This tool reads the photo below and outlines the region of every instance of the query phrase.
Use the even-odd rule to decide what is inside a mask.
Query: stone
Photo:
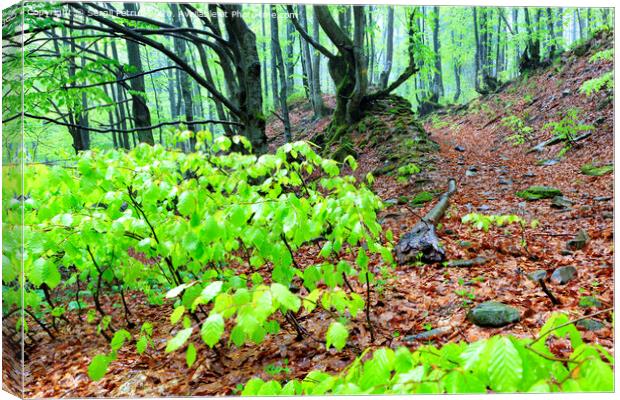
[[[530,187],[522,191],[516,193],[517,196],[529,201],[551,198],[558,196],[562,196],[562,192],[558,189],[553,187],[547,186],[530,186]]]
[[[470,166],[469,168],[468,166],[468,171],[476,172],[478,171],[478,167],[476,166]]]
[[[577,322],[575,326],[580,327],[588,331],[597,331],[604,328],[605,326],[604,324],[599,321],[592,319],[585,319]]]
[[[614,216],[613,212],[609,211],[603,211],[602,213],[602,217],[605,219],[613,219],[614,217]]]
[[[599,202],[612,200],[612,197],[610,196],[596,196],[598,197],[594,197],[593,200]]]
[[[379,167],[373,171],[373,175],[377,176],[384,175],[396,169],[397,165],[392,163],[387,163],[383,166]]]
[[[472,242],[468,241],[464,241],[462,240],[458,242],[458,244],[460,247],[467,248],[471,247],[473,245]]]
[[[476,325],[483,327],[502,327],[520,320],[520,312],[515,308],[499,302],[490,301],[479,304],[468,312],[467,317],[468,320]]]
[[[559,253],[563,256],[569,256],[573,255],[573,252],[569,250],[563,249]]]
[[[506,179],[502,177],[503,178],[500,178],[498,183],[501,185],[512,185],[513,183],[514,182],[510,179]]]
[[[398,204],[398,199],[396,198],[391,198],[384,201],[384,204],[388,206],[392,206]]]
[[[570,95],[571,93],[570,89],[566,89],[562,91],[562,96],[565,97]]]
[[[522,175],[525,178],[531,178],[536,177],[536,174],[532,172],[528,172]]]
[[[487,205],[482,205],[476,208],[478,209],[476,210],[481,211],[487,211],[491,209],[491,207]]]
[[[586,245],[589,239],[588,233],[584,230],[582,228],[573,239],[569,240],[566,244],[566,249],[572,251],[579,250],[583,249]]]
[[[585,175],[592,176],[602,176],[613,172],[614,168],[613,164],[603,165],[599,166],[595,166],[591,164],[587,164],[581,167],[581,173]]]
[[[593,296],[583,296],[585,297],[581,297],[579,302],[579,306],[583,308],[588,308],[593,307],[598,308],[602,307],[602,305],[601,301],[597,298]]]
[[[573,204],[573,202],[563,196],[555,196],[552,200],[551,207],[561,209],[565,209],[570,208]]]
[[[472,259],[455,260],[451,260],[445,265],[448,267],[470,267],[482,265],[486,264],[489,260],[483,257],[476,257]]]
[[[458,145],[454,147],[455,150],[460,152],[464,152],[465,150],[466,149],[462,146]]]
[[[443,336],[451,332],[451,327],[441,327],[429,330],[428,331],[413,335],[410,335],[403,338],[404,341],[429,340]]]
[[[551,166],[556,164],[559,163],[559,160],[555,159],[551,159],[549,160],[545,160],[540,163],[540,165],[545,166]]]
[[[547,272],[544,270],[537,270],[527,275],[529,279],[535,282],[537,282],[540,280],[544,280],[547,276]]]
[[[566,266],[555,269],[551,276],[551,282],[562,285],[567,283],[573,279],[577,276],[577,269],[573,266]]]
[[[465,174],[468,177],[476,176],[478,174],[474,171],[467,170]]]

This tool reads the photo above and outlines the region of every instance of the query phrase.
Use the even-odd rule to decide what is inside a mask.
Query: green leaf
[[[196,354],[196,349],[193,343],[189,343],[186,353],[186,361],[188,368],[191,368],[194,363],[196,360],[197,352]]]
[[[301,306],[301,300],[294,294],[290,292],[288,288],[281,284],[277,283],[273,283],[271,286],[271,291],[273,298],[279,302],[281,306],[288,310],[292,310],[293,312],[297,312]]]
[[[184,314],[185,310],[185,306],[181,305],[177,307],[176,307],[172,313],[170,317],[170,321],[173,325],[177,323],[181,319]]]
[[[223,281],[217,281],[210,283],[208,286],[203,289],[200,296],[204,303],[207,303],[213,299],[221,290],[223,285]]]
[[[216,313],[212,313],[204,322],[201,329],[201,335],[203,340],[208,346],[212,348],[217,343],[218,343],[224,331],[224,320],[221,314]]]
[[[326,348],[328,349],[332,346],[339,350],[342,350],[346,344],[347,339],[349,334],[345,326],[339,322],[332,322],[329,327],[326,334]]]
[[[145,336],[141,336],[139,340],[136,343],[136,350],[138,354],[140,354],[144,353],[147,348],[148,344],[148,338]]]
[[[127,331],[123,329],[120,330],[115,332],[115,333],[110,343],[112,350],[115,351],[119,350],[123,345],[125,341],[131,339],[131,334]]]
[[[89,365],[88,370],[88,374],[91,380],[95,381],[99,380],[104,377],[107,371],[109,365],[114,358],[107,355],[99,354],[94,357]]]
[[[185,191],[179,196],[177,207],[180,214],[184,216],[188,216],[194,212],[196,208],[196,197],[195,192]]]
[[[179,331],[174,338],[170,339],[167,344],[165,351],[167,353],[174,351],[182,347],[192,334],[193,328],[190,327]]]
[[[590,359],[583,364],[580,369],[580,378],[576,380],[583,391],[606,392],[610,392],[614,390],[614,374],[611,367],[600,359]]]
[[[187,288],[188,288],[192,286],[197,282],[193,281],[195,282],[186,283],[178,286],[172,289],[167,292],[165,297],[169,299],[172,298],[176,297]]]
[[[502,336],[496,339],[491,351],[489,362],[489,370],[490,385],[492,389],[498,392],[512,392],[516,391],[523,376],[523,364],[519,352],[508,337]]]

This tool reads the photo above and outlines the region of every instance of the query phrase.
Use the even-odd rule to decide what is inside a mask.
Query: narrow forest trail
[[[500,93],[476,100],[464,110],[429,116],[424,127],[441,148],[426,178],[404,187],[396,185],[391,177],[380,177],[378,193],[385,199],[394,198],[400,200],[386,211],[391,219],[383,226],[393,230],[397,238],[409,230],[436,201],[428,203],[413,215],[409,206],[403,204],[422,190],[440,192],[445,190],[449,177],[457,180],[457,191],[451,198],[451,205],[437,230],[449,260],[468,260],[482,256],[487,263],[470,267],[402,266],[396,270],[397,278],[384,297],[395,299],[401,296],[404,301],[387,303],[376,310],[379,319],[384,321],[385,334],[399,334],[395,342],[410,346],[431,338],[437,343],[459,340],[472,341],[500,333],[533,338],[552,312],[563,311],[576,318],[613,306],[613,255],[613,173],[602,176],[587,176],[581,173],[581,166],[591,163],[598,165],[613,164],[613,107],[603,95],[593,99],[577,92],[580,85],[608,66],[588,64],[587,57],[566,60],[560,73],[554,66],[524,81],[512,83]],[[562,118],[572,109],[578,109],[580,122],[593,126],[592,136],[574,146],[562,157],[557,156],[563,144],[546,147],[540,152],[526,152],[534,145],[552,137],[545,124]],[[468,321],[466,315],[469,308],[486,301],[498,301],[515,307],[521,313],[521,321],[501,328],[481,328]],[[526,249],[521,245],[521,229],[515,225],[505,228],[492,227],[487,233],[462,223],[461,218],[469,213],[492,215],[517,215],[527,221],[538,220],[538,227],[525,229]],[[556,187],[570,204],[565,207],[555,206],[552,200],[526,201],[517,196],[517,192],[534,185]],[[500,122],[511,115],[523,117],[534,130],[526,144],[514,145],[505,139],[513,133]],[[584,332],[585,339],[609,348],[613,346],[611,324],[602,317],[603,329]],[[554,305],[537,284],[528,279],[527,274],[543,269],[547,274],[547,287],[562,304]],[[557,284],[548,279],[556,269],[574,266],[578,274],[566,284]],[[588,233],[589,239],[584,248],[568,250],[566,244],[582,230]],[[566,343],[558,343],[559,354],[568,348]]]

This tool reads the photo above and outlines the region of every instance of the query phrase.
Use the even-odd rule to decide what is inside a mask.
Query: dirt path
[[[598,132],[582,146],[572,149],[564,159],[547,166],[541,165],[541,160],[552,159],[559,149],[557,146],[542,153],[525,154],[526,146],[512,146],[503,140],[509,134],[497,123],[489,124],[485,115],[470,114],[443,117],[440,129],[427,122],[426,128],[441,146],[440,161],[429,175],[436,189],[444,190],[448,178],[454,177],[458,183],[457,193],[451,198],[451,206],[438,232],[449,259],[469,259],[480,256],[489,260],[485,265],[465,268],[444,268],[436,266],[405,267],[396,273],[400,275],[393,291],[402,293],[413,305],[409,308],[402,304],[387,306],[378,313],[393,313],[396,320],[404,314],[410,318],[402,325],[401,343],[411,345],[411,340],[404,340],[404,335],[420,334],[431,328],[440,328],[436,341],[443,342],[458,338],[470,341],[500,333],[528,336],[538,331],[551,312],[560,310],[579,317],[597,310],[579,306],[581,298],[593,296],[600,301],[600,307],[613,306],[613,285],[607,284],[613,280],[613,199],[613,176],[591,177],[580,174],[581,165],[594,161],[613,163],[613,135],[609,132]],[[471,306],[487,300],[500,301],[518,308],[522,316],[520,323],[497,329],[479,328],[466,320],[466,312]],[[536,218],[541,224],[535,229],[528,229],[525,234],[528,252],[521,245],[520,229],[492,229],[486,234],[461,223],[462,216],[473,212],[483,214],[516,214],[530,221]],[[549,277],[556,268],[570,265],[577,267],[579,276],[565,285],[547,284],[562,304],[555,307],[541,289],[527,278],[527,273],[543,269]],[[527,202],[516,196],[516,192],[532,185],[546,185],[558,188],[574,205],[567,211],[551,207],[551,200]],[[590,240],[584,250],[566,251],[566,242],[582,229],[588,232]],[[612,347],[610,323],[603,330],[583,333],[587,339]],[[397,218],[389,226],[401,235],[418,220],[410,215],[404,218]],[[390,212],[407,216],[407,209],[395,205]],[[399,324],[388,323],[391,330]],[[430,205],[420,210],[420,216]]]

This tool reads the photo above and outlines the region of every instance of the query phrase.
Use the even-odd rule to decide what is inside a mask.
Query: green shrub
[[[366,358],[367,350],[337,375],[316,370],[311,372],[302,380],[291,380],[283,384],[278,381],[264,381],[259,378],[253,378],[244,385],[242,395],[340,395],[470,393],[486,394],[490,391],[503,393],[524,392],[610,392],[614,390],[613,356],[599,344],[584,344],[579,332],[565,314],[556,313],[551,316],[536,339],[520,339],[510,336],[499,335],[471,343],[447,343],[440,348],[430,345],[423,346],[414,351],[401,346],[395,350],[385,347],[375,350],[371,358]],[[546,343],[546,339],[551,336],[560,338],[569,337],[573,352],[566,359],[555,356]]]
[[[515,115],[511,115],[502,119],[501,124],[508,128],[512,131],[512,135],[508,136],[506,140],[511,142],[514,146],[523,144],[530,138],[534,128],[527,126],[523,120]]]

